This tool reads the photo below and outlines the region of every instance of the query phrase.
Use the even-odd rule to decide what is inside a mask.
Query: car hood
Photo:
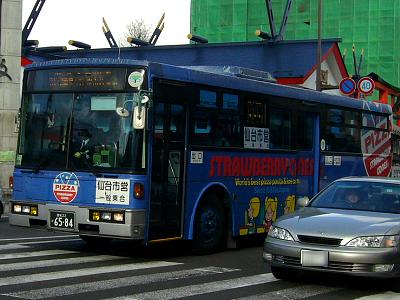
[[[275,225],[289,230],[293,237],[298,241],[298,235],[304,235],[340,239],[344,242],[358,236],[387,235],[398,234],[400,229],[400,214],[394,214],[362,211],[331,209],[305,207],[291,214],[278,219]]]

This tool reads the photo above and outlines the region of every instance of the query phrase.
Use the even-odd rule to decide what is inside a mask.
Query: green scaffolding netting
[[[340,46],[342,53],[347,49],[345,61],[350,74],[354,73],[352,45],[355,44],[358,64],[362,48],[364,50],[364,60],[362,65],[361,74],[365,75],[371,72],[375,72],[390,83],[396,86],[400,86],[400,50],[399,46],[400,40],[400,0],[324,0],[323,5],[323,38],[343,38]],[[266,32],[270,31],[265,0],[191,0],[191,32],[206,37],[211,42],[253,41],[258,39],[255,35],[255,30],[260,29]],[[317,14],[318,0],[293,0],[284,39],[289,40],[313,39],[317,38]],[[288,0],[272,0],[276,29],[279,32],[282,17]]]

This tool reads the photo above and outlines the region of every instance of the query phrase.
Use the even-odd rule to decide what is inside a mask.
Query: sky
[[[124,37],[127,30],[127,25],[132,21],[142,19],[149,26],[152,33],[163,13],[165,12],[164,29],[157,41],[157,45],[188,44],[187,34],[190,30],[190,0],[92,0],[46,0],[28,39],[33,40],[39,40],[39,47],[52,46],[68,46],[68,41],[72,39],[89,44],[94,48],[108,48],[109,46],[102,30],[102,17],[104,17],[116,41]],[[22,0],[23,10],[22,21],[23,28],[37,0]]]

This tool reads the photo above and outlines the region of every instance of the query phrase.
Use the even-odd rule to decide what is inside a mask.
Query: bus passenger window
[[[335,127],[327,126],[327,149],[325,150],[332,151],[358,153],[360,152],[360,132],[358,128],[348,127]]]
[[[287,111],[279,109],[271,109],[270,120],[270,149],[291,149],[291,124],[290,113]]]
[[[211,108],[217,108],[217,96],[216,92],[204,90],[200,90],[200,101],[199,105],[200,107]]]
[[[269,104],[265,101],[263,102],[260,100],[247,100],[246,103],[246,119],[245,126],[263,128],[267,128],[268,126],[268,113],[267,104]]]
[[[350,111],[344,111],[344,124],[347,125],[358,126],[359,122],[359,114],[358,112]]]
[[[210,115],[205,111],[196,111],[194,115],[194,126],[193,131],[191,135],[192,140],[192,144],[197,145],[209,145],[211,144],[210,140],[211,124],[210,119]]]
[[[211,137],[211,141],[213,146],[222,147],[227,147],[231,146],[229,140],[229,124],[223,123],[216,123],[213,127],[212,125],[212,130],[210,135]]]
[[[332,124],[344,124],[344,114],[343,110],[339,109],[329,109],[328,112],[328,122]]]
[[[298,117],[296,135],[297,135],[296,142],[297,142],[296,147],[297,150],[312,150],[313,148],[314,130],[314,118],[312,115],[304,113],[299,113]]]

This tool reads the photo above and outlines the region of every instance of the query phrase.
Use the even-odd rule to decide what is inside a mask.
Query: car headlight
[[[360,247],[375,248],[379,248],[396,247],[399,243],[399,236],[368,236],[364,237],[359,237],[355,238],[347,243],[345,246],[352,247]]]
[[[290,241],[294,241],[294,240],[290,233],[285,229],[279,227],[273,226],[271,226],[269,230],[268,236],[273,238]]]

